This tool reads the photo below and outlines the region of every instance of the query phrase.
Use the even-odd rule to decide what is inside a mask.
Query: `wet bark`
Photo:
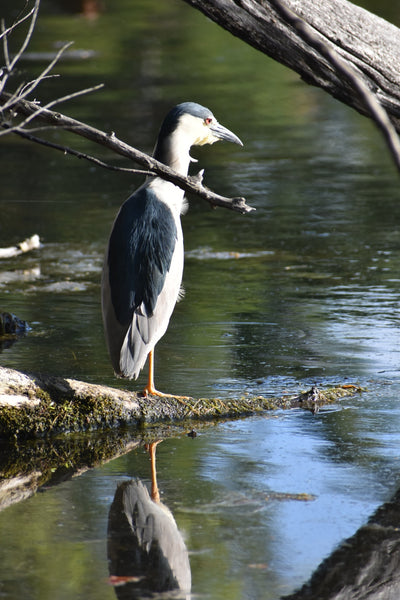
[[[320,406],[337,401],[340,397],[352,394],[360,390],[354,386],[342,386],[320,390],[316,388],[295,396],[286,396],[275,398],[267,398],[260,396],[235,399],[182,399],[174,397],[145,397],[141,394],[100,385],[91,384],[75,380],[43,375],[30,375],[13,370],[0,367],[0,439],[33,437],[68,432],[86,431],[127,426],[142,427],[147,424],[191,420],[201,421],[242,416],[280,408],[303,408],[316,413]]]
[[[184,0],[189,4],[198,9],[222,27],[262,52],[298,73],[303,80],[324,90],[336,98],[363,114],[371,116],[369,110],[350,82],[343,77],[339,69],[322,55],[304,36],[302,32],[282,16],[277,7],[282,4],[293,10],[306,23],[312,27],[317,38],[334,51],[349,65],[354,69],[386,110],[396,129],[400,132],[400,30],[383,19],[345,0],[287,0],[283,3],[275,0]]]

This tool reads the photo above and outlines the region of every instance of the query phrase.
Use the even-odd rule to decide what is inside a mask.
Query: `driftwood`
[[[314,388],[302,394],[277,398],[266,398],[261,396],[236,399],[191,399],[184,400],[174,397],[145,397],[141,394],[104,386],[91,384],[75,380],[41,375],[29,375],[13,370],[0,367],[0,439],[42,436],[64,432],[88,431],[132,425],[138,427],[142,427],[147,424],[188,420],[204,421],[219,418],[230,418],[259,413],[278,408],[287,408],[302,407],[316,413],[321,405],[337,401],[340,397],[353,394],[360,389],[354,386],[343,386],[321,390]]]
[[[18,245],[2,248],[0,248],[0,259],[12,258],[24,253],[40,248],[40,239],[38,235],[34,233],[34,235],[17,244]]]

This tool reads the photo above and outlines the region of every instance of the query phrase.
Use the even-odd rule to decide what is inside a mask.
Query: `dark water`
[[[43,100],[104,81],[105,90],[59,107],[62,111],[117,135],[137,147],[150,152],[161,120],[172,105],[188,98],[210,107],[219,120],[244,140],[244,148],[223,144],[193,150],[210,188],[227,196],[242,195],[258,210],[246,216],[210,209],[203,201],[190,197],[190,210],[183,220],[186,251],[184,301],[177,306],[168,331],[156,350],[156,383],[159,389],[201,396],[233,397],[247,393],[276,394],[295,392],[315,384],[358,383],[367,391],[315,415],[296,411],[225,423],[201,430],[194,440],[178,429],[158,447],[158,476],[163,501],[172,511],[189,549],[194,596],[209,598],[277,598],[298,588],[338,543],[354,533],[399,486],[399,378],[400,223],[399,180],[378,132],[367,120],[306,85],[293,74],[237,41],[182,2],[131,2],[120,0],[108,3],[97,19],[84,18],[68,3],[44,1],[31,51],[51,53],[55,41],[75,39],[75,48],[94,51],[87,60],[64,60],[56,69],[63,77],[42,82]],[[140,181],[138,177],[112,173],[14,138],[1,138],[0,246],[9,246],[37,232],[43,246],[33,253],[0,262],[0,307],[30,322],[32,333],[0,352],[3,366],[140,389],[145,378],[133,384],[115,381],[105,349],[99,306],[99,283],[102,259],[111,223],[121,202]],[[117,484],[134,476],[150,481],[150,462],[142,444],[126,454],[4,509],[0,514],[0,598],[116,598],[116,592],[108,583],[106,539],[108,515]],[[82,140],[56,135],[56,140],[125,167],[126,162]],[[30,79],[47,64],[33,58],[21,64],[20,78]],[[6,473],[27,475],[21,467],[12,469],[8,461]],[[66,469],[78,466],[65,449]],[[14,2],[4,2],[7,16],[14,13]],[[386,16],[399,21],[391,3]],[[39,443],[28,446],[30,458],[39,449]],[[28,449],[12,447],[16,456]],[[5,464],[11,449],[2,449]]]

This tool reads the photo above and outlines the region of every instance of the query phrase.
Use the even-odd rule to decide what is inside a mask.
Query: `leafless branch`
[[[2,28],[0,39],[2,38],[3,42],[3,50],[4,54],[6,71],[3,76],[0,82],[0,91],[4,90],[8,79],[13,69],[25,51],[31,39],[36,23],[40,4],[40,0],[35,0],[34,6],[29,13],[16,21],[13,25],[6,29],[4,21],[3,19],[1,23],[1,30]],[[12,59],[10,57],[8,46],[8,36],[14,29],[25,21],[31,18],[27,34],[26,34],[21,46]]]
[[[5,85],[11,72],[24,52],[31,38],[36,23],[40,0],[35,0],[35,7],[11,27],[7,29],[2,25],[3,46],[6,66],[7,70],[0,82],[0,137],[13,133],[31,141],[89,161],[105,168],[133,173],[158,175],[174,183],[186,191],[191,192],[207,200],[211,205],[225,207],[243,214],[255,209],[246,204],[245,198],[227,198],[214,193],[202,185],[202,172],[194,177],[186,177],[178,173],[144,153],[139,151],[120,140],[113,134],[108,134],[60,113],[49,110],[61,103],[99,89],[102,85],[80,90],[52,100],[43,106],[36,101],[32,102],[27,99],[44,79],[49,77],[52,70],[70,44],[65,44],[35,80],[20,85],[16,91],[9,93],[5,91]],[[128,168],[115,167],[91,155],[79,152],[67,146],[56,144],[33,135],[34,132],[46,128],[64,130],[83,137],[103,146],[116,153],[136,162],[145,167],[145,170]],[[30,22],[27,35],[19,50],[11,61],[8,46],[8,34],[19,24],[29,18]]]
[[[4,36],[8,36],[11,32],[25,21],[29,19],[37,9],[36,4],[27,14],[22,17],[17,19],[11,26],[7,28],[5,27],[5,23],[3,19],[1,21],[1,29],[0,38],[1,40]],[[29,0],[27,0],[26,5],[28,4]],[[36,2],[37,6],[39,5],[38,1],[37,3]]]
[[[23,123],[34,121],[51,127],[71,132],[105,147],[119,155],[123,156],[145,167],[146,171],[156,174],[177,185],[186,191],[193,193],[206,200],[212,205],[228,208],[234,211],[244,214],[256,209],[246,204],[245,199],[241,197],[235,198],[227,198],[213,192],[201,184],[201,177],[186,177],[180,174],[146,154],[119,140],[113,132],[109,134],[60,113],[52,111],[45,107],[40,107],[35,103],[24,100],[20,100],[14,104],[13,110],[24,117]],[[7,95],[4,91],[0,96],[0,102],[7,99]],[[15,125],[13,131],[19,134],[24,131]]]
[[[34,119],[38,119],[41,113],[56,105],[70,100],[77,97],[84,95],[102,88],[104,84],[100,84],[96,86],[71,93],[59,98],[52,100],[42,107],[37,103],[30,103],[36,107],[36,111],[33,112],[26,116],[26,118],[14,126],[10,126],[0,132],[0,136],[11,133],[15,131],[21,131]],[[10,96],[9,102],[5,101],[3,111],[12,109],[16,113],[18,113],[18,107],[20,107],[22,101],[26,94],[21,94],[21,96]],[[2,94],[1,98],[7,98],[7,95]]]
[[[150,176],[155,174],[150,171],[139,169],[128,168],[111,165],[97,158],[65,146],[32,135],[32,131],[43,130],[47,130],[50,128],[43,127],[45,128],[29,129],[29,132],[16,129],[12,132],[23,138],[41,145],[60,151],[64,154],[73,156],[80,159],[84,159],[106,169],[132,174],[137,174]]]
[[[389,116],[356,69],[340,57],[338,53],[324,41],[321,35],[281,0],[269,0],[269,2],[287,22],[293,26],[305,42],[317,50],[329,63],[333,65],[350,84],[359,97],[371,117],[383,134],[397,168],[400,172],[400,142],[396,131],[389,118]]]

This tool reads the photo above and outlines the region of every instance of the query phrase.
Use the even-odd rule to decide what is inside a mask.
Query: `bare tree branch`
[[[36,107],[36,111],[29,113],[23,121],[14,126],[10,125],[4,131],[0,131],[0,136],[15,132],[13,130],[20,131],[34,119],[38,119],[41,113],[56,105],[70,100],[79,96],[84,95],[102,88],[104,84],[100,84],[90,88],[79,90],[48,102],[45,106],[41,107],[37,102],[33,103],[29,103]],[[12,109],[15,114],[19,112],[17,109],[21,107],[21,103],[25,94],[21,94],[21,96],[9,96],[9,101],[6,100],[2,108],[3,111],[9,111]],[[0,100],[8,97],[8,94],[0,94]],[[35,85],[31,88],[34,89]]]
[[[371,117],[383,134],[388,147],[391,153],[397,168],[400,172],[400,143],[396,131],[389,118],[387,113],[364,81],[353,67],[339,56],[337,52],[324,41],[319,33],[309,25],[296,13],[280,0],[270,0],[270,2],[287,22],[291,24],[308,44],[314,48],[332,64],[349,82],[369,113]]]
[[[13,133],[31,141],[89,161],[105,168],[132,173],[139,173],[149,175],[158,175],[174,183],[186,191],[191,192],[207,200],[211,205],[224,207],[244,214],[255,209],[247,205],[244,198],[227,198],[214,193],[202,185],[203,171],[193,177],[185,177],[140,151],[117,139],[114,133],[108,134],[50,109],[61,103],[99,89],[101,85],[71,93],[53,100],[42,106],[37,102],[32,102],[27,99],[45,78],[49,77],[52,70],[70,44],[65,44],[57,53],[53,59],[33,81],[20,85],[16,91],[9,93],[5,91],[5,86],[12,71],[25,50],[31,38],[36,23],[40,0],[35,0],[34,8],[27,14],[7,29],[2,21],[2,33],[6,72],[0,72],[0,137]],[[86,138],[144,166],[146,170],[131,169],[112,166],[97,158],[77,151],[67,146],[60,145],[34,136],[31,132],[46,129],[61,129]],[[28,18],[31,19],[26,37],[20,48],[11,61],[8,46],[8,34]],[[33,122],[40,123],[40,127],[27,127]]]
[[[0,34],[0,38],[1,40],[4,36],[8,36],[11,32],[25,21],[29,19],[37,9],[36,5],[30,10],[31,11],[22,17],[17,19],[11,26],[7,28],[5,27],[5,23],[3,19],[1,21],[1,29],[2,33]],[[26,5],[28,4],[29,0],[26,0]],[[36,2],[37,6],[39,5],[38,1],[37,3]]]
[[[3,48],[7,72],[3,74],[3,77],[0,83],[0,91],[3,91],[9,76],[29,44],[36,24],[40,4],[40,0],[36,0],[33,9],[26,15],[15,22],[12,26],[5,30],[5,23],[2,19],[2,30],[1,37],[3,40]],[[20,48],[11,61],[8,48],[8,35],[19,25],[29,18],[31,18],[27,34],[24,39]]]
[[[144,166],[146,170],[158,175],[187,191],[193,193],[206,200],[212,205],[226,208],[244,214],[256,209],[246,204],[244,197],[228,198],[215,193],[202,185],[200,176],[186,177],[180,174],[146,154],[132,147],[117,138],[113,132],[109,134],[57,112],[50,111],[45,107],[40,107],[35,103],[24,100],[20,100],[14,103],[13,110],[26,118],[23,123],[30,122],[34,119],[49,126],[71,132],[101,145],[118,154],[136,162]],[[0,102],[7,99],[8,94],[4,92],[0,95]],[[13,131],[20,134],[24,130],[15,125]]]
[[[132,174],[136,174],[150,176],[155,174],[150,171],[139,169],[128,168],[111,165],[97,158],[73,149],[32,135],[32,131],[42,130],[43,129],[47,130],[52,128],[37,128],[27,131],[15,129],[14,128],[13,133],[25,139],[59,151],[66,155],[70,155],[80,159],[84,159],[97,165],[110,170]]]

